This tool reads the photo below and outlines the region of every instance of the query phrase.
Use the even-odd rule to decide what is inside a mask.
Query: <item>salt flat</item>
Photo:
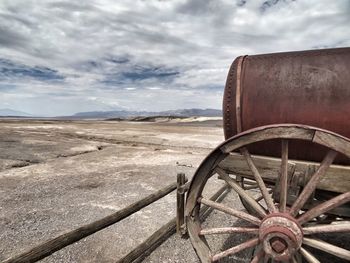
[[[99,121],[1,120],[0,139],[1,152],[0,157],[0,260],[3,260],[57,235],[110,214],[175,181],[177,172],[184,172],[190,177],[203,158],[223,139],[222,127],[204,127],[200,125],[177,125],[173,123],[150,123]],[[76,243],[43,260],[43,262],[114,262],[175,216],[175,195],[171,194],[123,221]]]
[[[44,241],[115,212],[175,181],[177,172],[183,172],[190,178],[206,155],[224,139],[220,120],[212,120],[200,119],[153,122],[83,121],[8,119],[1,119],[0,124],[0,212],[0,261],[24,251]],[[129,217],[111,226],[57,252],[40,262],[116,262],[175,216],[175,194],[172,193]],[[189,240],[173,235],[142,261],[147,263],[156,262],[199,262]],[[212,247],[217,251],[228,249],[248,237],[241,235],[230,237],[223,235],[207,238]],[[224,214],[214,210],[205,224],[209,226],[234,226],[241,223]],[[251,251],[244,251],[221,262],[250,262]],[[227,205],[238,209],[243,208],[236,194],[231,193],[222,201]],[[346,235],[333,235],[330,242],[344,247],[348,246]],[[208,196],[222,185],[221,181],[213,180],[206,191]],[[319,255],[328,262],[343,262],[333,257],[329,258]]]

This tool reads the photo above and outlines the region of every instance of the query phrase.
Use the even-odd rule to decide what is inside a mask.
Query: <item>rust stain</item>
[[[226,139],[235,135],[237,130],[240,131],[238,121],[242,124],[242,131],[265,125],[288,123],[292,123],[312,126],[332,131],[346,137],[350,138],[350,125],[348,125],[350,118],[350,48],[331,49],[256,55],[237,58],[233,63],[226,84],[224,96],[224,130]],[[321,161],[325,153],[325,149],[302,142],[293,142],[291,146],[291,158],[314,161]],[[280,144],[275,142],[264,142],[249,149],[252,153],[278,157],[280,153]],[[350,161],[341,156],[334,162],[342,164],[350,164]],[[240,110],[241,121],[237,119],[237,106]],[[240,67],[244,67],[244,74],[240,74]],[[237,105],[237,101],[241,101],[241,105]],[[240,87],[236,86],[239,79]],[[237,88],[240,92],[236,94]]]

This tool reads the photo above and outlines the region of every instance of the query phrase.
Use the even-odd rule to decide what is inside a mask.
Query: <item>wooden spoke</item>
[[[314,226],[304,227],[303,230],[304,235],[307,235],[319,233],[323,233],[342,232],[350,232],[350,221],[345,222],[347,223],[341,223],[325,225],[318,225]]]
[[[216,168],[216,171],[222,179],[224,179],[228,185],[234,189],[253,209],[257,212],[259,216],[263,217],[266,216],[266,213],[264,208],[254,200],[254,198],[246,191],[235,181],[223,170],[220,168]]]
[[[246,233],[257,234],[259,230],[258,228],[239,227],[224,227],[222,228],[216,228],[202,229],[199,233],[199,235],[205,235],[222,234],[243,233]]]
[[[251,223],[255,225],[259,225],[261,221],[256,217],[246,213],[242,211],[236,210],[232,208],[227,207],[219,203],[209,200],[210,199],[199,198],[199,202],[213,208],[223,212],[230,215],[240,218]]]
[[[223,258],[227,256],[232,255],[241,251],[248,248],[255,246],[259,243],[259,239],[258,238],[254,238],[254,239],[249,240],[239,245],[233,247],[229,249],[217,254],[212,257],[212,261],[214,262]]]
[[[327,170],[334,160],[337,154],[337,152],[330,150],[325,157],[319,167],[317,171],[313,174],[311,178],[291,208],[290,213],[293,217],[297,215],[299,211],[307,201],[316,188],[317,184],[322,176],[326,173]]]
[[[270,259],[270,256],[265,253],[264,252],[264,256],[263,263],[269,263]],[[273,259],[270,260],[273,261]]]
[[[270,212],[277,212],[277,210],[276,206],[275,206],[272,198],[268,192],[268,190],[261,176],[252,159],[247,149],[242,147],[241,152],[244,156],[250,169],[251,170],[258,185],[260,189],[264,199]]]
[[[288,181],[288,141],[286,140],[282,140],[282,157],[281,168],[280,187],[280,201],[279,208],[280,212],[285,212],[286,210],[287,197]]]
[[[251,262],[252,263],[259,263],[264,259],[265,253],[263,249],[261,248],[253,258]]]
[[[309,263],[320,263],[320,261],[313,255],[308,251],[306,250],[302,247],[301,246],[300,251],[302,255],[306,260]]]
[[[300,224],[303,224],[316,217],[332,209],[350,201],[350,191],[346,193],[342,194],[335,197],[312,208],[302,215],[297,219]]]
[[[303,244],[310,246],[328,253],[343,259],[350,261],[350,251],[339,247],[328,243],[324,241],[320,240],[313,239],[307,238],[303,238]]]
[[[291,262],[292,263],[302,263],[301,260],[302,259],[298,257],[300,257],[300,254],[296,254],[292,257]]]
[[[263,199],[264,199],[262,195],[261,195],[254,200],[257,202],[258,202],[262,200]],[[267,191],[269,192],[267,193],[271,194],[273,191],[273,189],[271,189]]]

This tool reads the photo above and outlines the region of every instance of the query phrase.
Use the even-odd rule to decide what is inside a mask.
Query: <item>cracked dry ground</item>
[[[5,119],[0,121],[0,207],[0,261],[24,251],[44,241],[115,212],[175,181],[177,172],[184,172],[190,177],[203,158],[223,139],[221,127],[203,127],[199,125],[180,125],[168,123],[139,123],[96,121],[60,121],[38,120],[15,120]],[[172,193],[128,218],[116,224],[61,250],[46,258],[41,262],[115,262],[159,228],[175,216],[175,195]],[[185,245],[190,257],[173,255],[168,262],[180,262],[182,257],[184,262],[197,261],[188,240]]]
[[[12,120],[6,119],[0,121],[0,261],[24,251],[44,241],[115,212],[175,181],[177,172],[185,172],[188,177],[192,176],[196,168],[208,153],[223,140],[222,128],[216,123],[154,123],[90,121]],[[175,194],[172,193],[129,217],[115,224],[57,252],[40,262],[116,262],[175,216]],[[147,257],[142,262],[198,262],[189,240],[185,240],[173,235]],[[229,226],[240,222],[233,222],[232,217],[214,210],[205,223],[209,226]],[[243,235],[238,235],[228,239],[224,236],[213,237],[210,242],[219,250],[226,249],[238,242],[242,242]],[[225,205],[242,208],[239,198],[231,192],[223,201]],[[250,250],[236,255],[228,260],[236,262],[250,262]],[[208,196],[219,188],[221,182],[213,182],[208,190]],[[334,240],[346,243],[347,239],[336,235]],[[336,262],[332,258],[328,260],[321,255],[325,262]]]

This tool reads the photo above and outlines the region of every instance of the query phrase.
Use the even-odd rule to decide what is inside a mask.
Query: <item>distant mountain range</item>
[[[0,109],[0,116],[7,117],[32,117],[32,115],[28,113],[20,111],[10,109],[6,108],[4,109]]]
[[[125,110],[107,111],[99,111],[83,112],[79,112],[73,115],[69,116],[61,116],[53,117],[53,119],[109,119],[118,118],[123,119],[137,117],[167,116],[182,117],[193,117],[197,116],[210,117],[222,117],[222,111],[217,109],[201,109],[193,108],[191,109],[183,109],[163,111],[158,112],[148,111],[129,111]],[[0,116],[5,117],[36,117],[25,112],[8,109],[0,109]]]
[[[70,117],[77,118],[101,118],[105,119],[114,118],[127,118],[145,116],[168,116],[191,117],[197,116],[212,117],[222,117],[222,111],[217,109],[198,109],[195,108],[191,109],[183,109],[163,111],[159,112],[143,111],[127,111],[123,110],[113,111],[103,111],[81,112],[77,113]]]

